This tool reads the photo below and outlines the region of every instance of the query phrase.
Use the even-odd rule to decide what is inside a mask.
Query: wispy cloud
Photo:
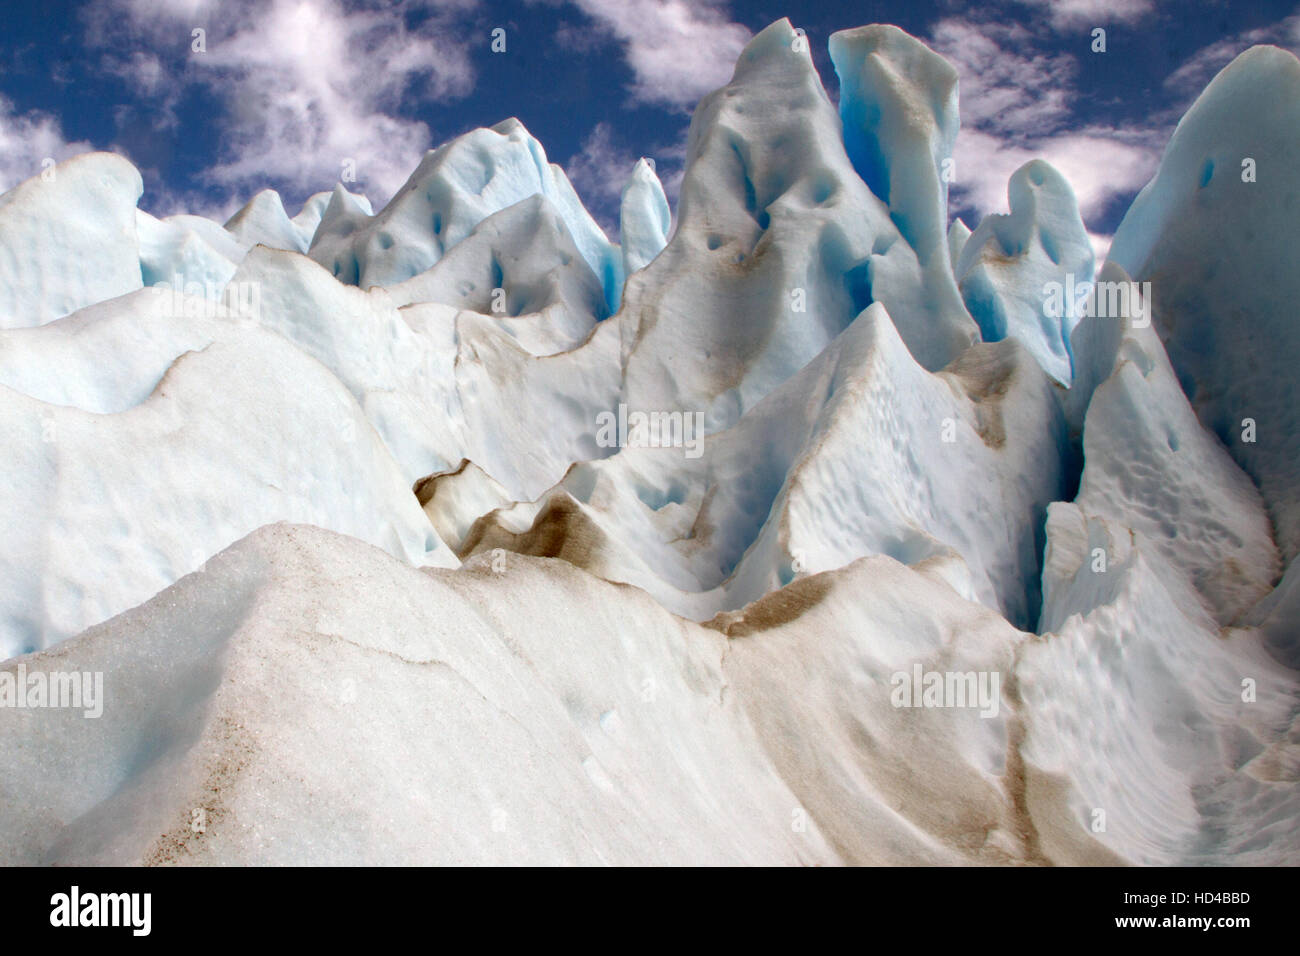
[[[9,100],[0,96],[0,193],[42,172],[47,159],[59,161],[94,148],[90,143],[82,141],[70,142],[65,139],[59,121],[49,114],[38,112],[17,113]]]
[[[141,0],[116,0],[96,7],[87,24],[88,37],[103,51],[106,67],[130,83],[142,99],[160,102],[165,116],[182,85],[199,85],[223,107],[214,119],[220,134],[220,155],[202,177],[215,186],[247,192],[269,185],[302,193],[327,188],[341,177],[345,161],[355,168],[357,187],[381,202],[393,194],[432,144],[432,132],[423,121],[404,117],[397,111],[405,96],[441,102],[466,95],[473,88],[474,70],[455,17],[473,5],[462,0],[428,5],[431,13],[409,28],[402,6],[344,6],[336,0],[273,0],[269,3]],[[134,39],[132,56],[123,58],[114,39],[125,34]],[[194,29],[205,30],[203,52],[192,50]]]
[[[597,124],[586,137],[579,151],[572,156],[566,166],[566,173],[590,211],[609,236],[616,239],[619,233],[618,216],[622,189],[643,154],[618,143],[612,125],[603,122]],[[684,169],[686,149],[684,135],[680,140],[670,145],[650,150],[648,157],[653,161],[671,207],[675,207]]]
[[[1067,53],[1044,53],[1037,50],[1040,45],[1026,26],[1017,23],[977,22],[959,18],[945,18],[932,26],[930,45],[959,70],[962,124],[1031,136],[1058,129],[1071,119],[1070,89],[1078,70],[1076,60]]]
[[[1076,114],[1078,62],[1067,53],[1043,53],[1030,28],[1022,24],[946,18],[933,26],[930,44],[959,71],[962,126],[956,145],[956,179],[951,190],[955,209],[973,210],[978,216],[1007,211],[1007,181],[1016,168],[1035,158],[1043,158],[1059,170],[1072,185],[1095,249],[1104,252],[1111,237],[1095,225],[1115,203],[1128,199],[1146,183],[1156,170],[1165,134],[1160,126],[1078,126]]]
[[[622,44],[625,59],[635,78],[629,92],[636,103],[690,110],[702,96],[729,81],[737,57],[751,36],[747,28],[728,19],[724,5],[714,0],[570,0],[600,28]]]
[[[607,234],[613,237],[618,235],[617,211],[622,188],[632,170],[637,158],[632,151],[614,145],[612,127],[607,123],[599,123],[589,133],[578,152],[574,154],[566,165],[566,173],[590,211]]]
[[[1043,12],[1052,26],[1059,31],[1073,30],[1083,27],[1104,27],[1114,24],[1132,24],[1142,21],[1156,12],[1156,3],[1152,0],[1016,0],[1022,6],[1035,8]]]
[[[1214,76],[1238,55],[1253,45],[1262,44],[1275,44],[1300,55],[1300,7],[1297,12],[1271,25],[1240,32],[1202,48],[1182,63],[1164,82],[1165,89],[1179,97],[1178,112],[1184,111]]]

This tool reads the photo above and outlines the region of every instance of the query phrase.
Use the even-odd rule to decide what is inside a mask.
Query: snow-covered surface
[[[910,563],[953,551],[969,565],[967,591],[1024,626],[1032,626],[1037,610],[1039,535],[1046,506],[1062,494],[1065,425],[1050,386],[1026,353],[1010,342],[973,349],[941,375],[930,374],[912,360],[882,305],[873,303],[815,360],[761,401],[731,429],[706,437],[707,454],[692,460],[680,448],[630,448],[614,457],[575,466],[539,506],[530,502],[490,514],[465,545],[470,550],[501,548],[551,555],[559,539],[574,541],[565,557],[605,577],[643,587],[676,612],[699,619],[741,606],[790,581],[797,573],[832,569],[863,555],[885,554]]]
[[[0,196],[0,439],[7,451],[0,529],[0,863],[1295,863],[1300,842],[1300,590],[1294,269],[1290,265],[1300,63],[1269,47],[1240,56],[1194,105],[1098,270],[1068,182],[1039,160],[1009,181],[1010,215],[948,224],[945,168],[958,126],[956,72],[896,27],[866,26],[830,38],[841,103],[831,104],[800,36],[782,19],[752,38],[729,81],[696,109],[677,209],[644,159],[628,171],[615,245],[517,119],[467,133],[429,153],[382,210],[340,184],[289,216],[274,191],[259,192],[226,223],[139,211],[140,175],[118,156],[81,155]],[[74,671],[104,675],[103,715],[5,704],[14,674]],[[995,681],[982,705],[900,706],[896,677],[914,673]],[[1120,315],[1086,289],[1150,282]],[[1079,290],[1083,313],[1045,311],[1052,284]],[[1261,180],[1239,183],[1237,153],[1249,147]]]
[[[1007,670],[1024,639],[996,615],[966,603],[942,583],[881,556],[802,583],[709,628],[675,619],[642,593],[606,584],[562,562],[510,555],[499,571],[479,560],[457,572],[421,573],[353,540],[311,528],[279,525],[256,532],[153,600],[51,652],[64,664],[103,672],[108,703],[98,721],[65,712],[0,711],[0,752],[6,813],[0,816],[2,863],[482,863],[858,863],[1039,861],[1019,804],[1021,782],[1011,742],[1018,713],[1008,700],[993,719],[891,706],[889,674],[913,665]],[[1062,863],[1087,859],[1100,849],[1083,846],[1054,858]],[[864,727],[877,745],[861,746]]]
[[[1295,672],[1280,664],[1254,630],[1219,629],[1181,573],[1166,564],[1146,537],[1103,519],[1085,517],[1075,504],[1053,505],[1045,580],[1054,632],[1024,646],[1016,680],[1028,725],[1021,753],[1034,772],[1028,780],[1027,803],[1035,817],[1039,800],[1063,799],[1070,809],[1038,832],[1049,857],[1079,843],[1081,833],[1091,835],[1121,859],[1136,864],[1294,864],[1300,791],[1296,784],[1300,745]],[[1107,552],[1106,571],[1094,571],[1095,549]],[[1099,809],[1105,832],[1093,832]],[[1246,701],[1246,681],[1252,682],[1253,699]]]
[[[40,326],[80,308],[142,287],[136,226],[136,203],[144,190],[140,173],[126,160],[113,154],[91,153],[72,158],[0,195],[0,329]]]

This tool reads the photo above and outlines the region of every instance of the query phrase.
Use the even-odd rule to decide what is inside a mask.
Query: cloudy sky
[[[981,214],[1005,210],[1006,178],[1027,159],[1044,156],[1070,179],[1097,245],[1103,249],[1134,193],[1149,179],[1177,119],[1216,71],[1254,42],[1300,49],[1300,7],[1295,0],[911,0],[776,3],[771,0],[352,0],[55,0],[6,5],[0,15],[0,189],[40,172],[42,161],[96,148],[123,152],[141,169],[147,187],[141,206],[159,215],[188,210],[223,219],[261,187],[278,188],[291,215],[304,198],[337,182],[344,160],[354,161],[359,188],[379,206],[400,186],[425,150],[475,127],[516,115],[566,169],[597,218],[612,226],[620,187],[638,156],[652,156],[674,200],[690,113],[700,96],[727,81],[738,52],[751,35],[782,15],[806,31],[824,84],[838,96],[825,42],[833,31],[870,22],[895,22],[945,55],[960,70],[962,119],[952,211],[973,226]],[[1092,30],[1106,29],[1107,52],[1092,53]],[[491,50],[495,29],[505,30],[505,52]]]

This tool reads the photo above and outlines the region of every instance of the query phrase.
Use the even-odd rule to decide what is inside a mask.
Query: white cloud
[[[992,128],[1024,135],[1055,129],[1070,118],[1069,90],[1078,68],[1074,58],[1067,54],[1020,53],[1017,48],[1033,48],[1034,40],[1028,29],[1019,24],[979,23],[949,17],[933,25],[930,46],[958,69],[962,124]]]
[[[1006,142],[993,134],[973,129],[963,129],[958,136],[955,189],[960,193],[960,199],[983,213],[1007,211],[1007,182],[1016,169],[1035,158],[1046,160],[1071,183],[1084,221],[1101,217],[1115,197],[1135,193],[1154,175],[1160,154],[1149,146],[1134,142],[1132,136],[1113,129],[1086,128],[1077,132],[1062,133],[1038,139],[1029,147]]]
[[[1060,32],[1084,27],[1107,26],[1116,23],[1130,25],[1138,22],[1153,14],[1156,8],[1155,0],[1017,0],[1023,5],[1039,9],[1046,13],[1052,26]]]
[[[612,236],[617,235],[617,211],[622,189],[638,158],[631,151],[614,145],[611,125],[602,122],[596,125],[585,139],[580,150],[571,157],[566,167],[566,173],[587,206],[605,231]]]
[[[959,72],[962,125],[954,151],[956,163],[951,205],[957,209],[971,208],[980,216],[1007,211],[1007,182],[1012,173],[1026,162],[1039,157],[1054,166],[1072,185],[1085,225],[1104,217],[1114,201],[1135,194],[1155,174],[1165,134],[1158,126],[1123,128],[1094,126],[1078,128],[1074,113],[1076,62],[1070,55],[1033,52],[1037,46],[1029,29],[1020,24],[979,23],[951,17],[934,25],[931,43]],[[1093,227],[1089,230],[1095,249],[1107,249],[1111,237]]]
[[[1300,55],[1300,12],[1268,26],[1240,32],[1202,48],[1182,63],[1165,81],[1164,88],[1181,97],[1179,113],[1183,112],[1216,74],[1239,54],[1256,44],[1275,44]]]
[[[161,98],[164,118],[181,83],[198,83],[222,104],[222,113],[212,118],[220,133],[220,155],[204,177],[215,185],[248,192],[268,185],[303,193],[329,188],[342,174],[345,160],[355,164],[356,188],[381,203],[400,187],[433,140],[426,123],[394,114],[405,93],[414,92],[427,99],[442,100],[463,96],[472,89],[474,75],[467,47],[447,19],[471,6],[466,0],[433,4],[433,13],[414,28],[407,28],[403,8],[390,5],[346,9],[336,0],[278,0],[216,4],[208,0],[189,0],[178,5],[160,0],[118,0],[114,10],[101,4],[87,31],[101,38],[105,59],[143,95]],[[123,32],[150,47],[128,59],[114,53]],[[192,29],[206,29],[206,52],[190,52]],[[186,54],[177,66],[175,51]]]
[[[198,76],[210,71],[212,86],[225,91],[234,121],[226,131],[226,146],[234,154],[208,173],[215,182],[233,186],[276,180],[312,190],[338,180],[345,160],[354,162],[359,185],[379,199],[387,198],[402,184],[431,142],[430,130],[423,122],[391,116],[384,108],[394,105],[409,82],[423,82],[434,99],[467,91],[472,77],[463,46],[407,32],[398,17],[368,12],[347,14],[331,2],[311,3],[304,0],[278,0],[238,33],[209,44],[208,53],[193,56]]]
[[[82,141],[70,142],[65,139],[58,120],[48,114],[38,112],[16,113],[10,101],[0,96],[0,193],[42,172],[47,159],[59,161],[95,148],[89,143]]]
[[[572,0],[575,6],[622,43],[626,60],[635,77],[630,91],[635,102],[688,109],[692,109],[702,96],[729,82],[735,62],[751,35],[744,26],[729,20],[717,0]]]

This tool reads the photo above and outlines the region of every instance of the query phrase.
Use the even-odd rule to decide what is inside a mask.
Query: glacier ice
[[[105,717],[0,706],[0,863],[713,863],[1278,864],[1298,861],[1300,574],[1297,567],[1294,274],[1288,267],[1300,62],[1276,48],[1254,48],[1225,69],[1190,110],[1098,268],[1069,183],[1040,159],[1010,177],[1010,214],[949,223],[946,172],[958,126],[956,71],[897,27],[867,26],[830,37],[841,98],[833,104],[798,33],[781,19],[749,41],[730,81],[694,111],[677,209],[645,159],[628,171],[614,244],[518,119],[467,133],[428,153],[383,209],[340,184],[311,196],[292,218],[275,191],[258,192],[226,222],[139,210],[140,174],[111,154],[80,155],[0,196],[0,426],[8,478],[0,503],[0,689],[21,668],[105,673]],[[890,686],[913,673],[998,681],[985,706],[899,706]],[[653,440],[601,437],[601,421],[650,420]]]
[[[870,689],[916,659],[978,669],[1007,668],[1021,636],[993,612],[972,608],[940,581],[880,556],[797,584],[796,607],[776,593],[734,617],[703,626],[675,619],[645,594],[607,584],[561,561],[510,555],[502,572],[479,560],[455,572],[418,572],[355,540],[308,527],[276,525],[250,535],[150,602],[79,637],[83,667],[98,669],[126,700],[169,702],[75,725],[71,713],[0,710],[0,765],[12,770],[0,823],[0,863],[272,863],[932,863],[1033,861],[1022,812],[1001,782],[1016,709],[1009,703],[992,719],[897,708]],[[190,827],[194,807],[206,810],[203,833]],[[855,738],[874,727],[878,747],[862,747]],[[39,755],[66,736],[55,761]],[[808,648],[803,626],[825,638]]]
[[[1085,466],[1075,504],[1089,515],[1105,515],[1146,537],[1171,565],[1181,570],[1206,599],[1219,622],[1227,625],[1269,593],[1280,574],[1281,562],[1260,493],[1218,440],[1197,419],[1150,324],[1109,317],[1083,320],[1120,328],[1122,337],[1115,347],[1112,372],[1090,395],[1083,432]]]
[[[1300,325],[1294,321],[1294,305],[1300,298],[1300,279],[1284,237],[1290,234],[1300,199],[1300,174],[1294,160],[1300,148],[1300,62],[1278,47],[1258,46],[1242,54],[1214,78],[1180,122],[1169,143],[1155,178],[1138,195],[1116,233],[1110,256],[1137,280],[1151,280],[1160,333],[1179,378],[1201,417],[1257,483],[1269,508],[1278,543],[1289,561],[1300,552],[1300,400],[1295,372],[1300,351]]]
[[[259,244],[275,248],[306,253],[324,210],[323,206],[313,214],[310,210],[316,197],[310,198],[298,215],[307,217],[300,223],[288,217],[279,194],[273,190],[267,189],[259,192],[227,221],[225,228],[245,249]]]
[[[935,318],[953,327],[930,331],[932,335],[946,334],[949,340],[941,343],[955,354],[969,338],[962,316],[952,301],[952,266],[946,253],[947,187],[950,177],[943,175],[945,164],[951,166],[958,125],[957,71],[945,60],[896,26],[874,25],[832,34],[829,49],[841,87],[839,104],[844,146],[854,168],[873,193],[887,203],[891,220],[914,251],[928,284],[947,297]]]
[[[960,260],[962,252],[972,232],[962,219],[954,217],[947,234],[947,242],[950,261],[955,273],[956,265]]]
[[[136,210],[136,231],[139,248],[138,270],[143,284],[150,287],[170,287],[179,295],[187,294],[218,301],[246,251],[236,238],[209,221],[201,220],[216,229],[194,228],[201,217],[170,217],[160,220],[140,210]]]
[[[107,327],[97,336],[78,337],[69,350],[75,363],[91,366],[103,357],[90,351],[99,339],[151,321],[156,360],[173,353],[159,377],[159,362],[136,361],[136,378],[103,383],[98,392],[109,413],[46,403],[8,388],[0,419],[12,463],[12,488],[0,507],[10,546],[0,561],[6,583],[0,644],[7,657],[44,648],[137,604],[204,563],[209,556],[268,521],[291,519],[328,526],[388,549],[413,563],[455,564],[409,492],[410,485],[342,382],[309,356],[268,329],[232,327],[222,316],[195,330],[195,320],[148,307],[153,289],[120,299],[97,320]]]
[[[363,287],[393,285],[425,271],[491,214],[538,193],[548,198],[559,212],[585,261],[601,282],[610,311],[617,309],[622,282],[622,257],[584,207],[562,169],[548,162],[543,147],[513,117],[489,129],[476,129],[427,154],[408,181],[381,211],[373,215],[350,198],[340,185],[335,192],[312,241],[309,255],[342,280]]]
[[[941,369],[978,335],[949,278],[949,294],[932,282],[915,248],[903,237],[885,205],[858,176],[844,148],[841,119],[826,94],[810,57],[787,22],[779,21],[756,35],[742,54],[730,84],[703,99],[691,122],[688,153],[673,236],[654,262],[628,279],[621,313],[626,363],[624,396],[630,405],[646,408],[680,408],[704,413],[710,433],[729,427],[775,387],[813,359],[869,304],[883,303],[913,357],[929,370]]]
[[[820,356],[766,397],[732,428],[707,437],[708,455],[692,462],[677,448],[629,448],[611,458],[576,465],[548,497],[489,515],[464,546],[471,551],[498,548],[547,555],[558,532],[584,540],[580,553],[566,558],[605,577],[642,586],[677,613],[700,619],[747,604],[804,572],[826,571],[868,554],[885,554],[909,564],[955,552],[969,567],[965,589],[1026,627],[1036,618],[1041,523],[1047,504],[1063,494],[1064,421],[1048,382],[1026,353],[1012,342],[981,346],[937,376],[927,372],[912,360],[882,305],[869,306]]]
[[[996,341],[1009,336],[1019,340],[1055,380],[1068,386],[1072,379],[1070,335],[1079,318],[1078,302],[1092,284],[1095,258],[1069,183],[1043,160],[1034,160],[1017,169],[1008,182],[1009,214],[988,215],[965,241],[955,269],[964,303],[979,324],[984,341]]]
[[[655,258],[666,244],[671,227],[671,213],[667,198],[653,166],[646,158],[639,159],[621,192],[619,222],[624,271],[625,277],[642,268]]]
[[[114,154],[90,153],[66,161],[0,195],[0,329],[43,325],[86,306],[129,292],[142,286],[136,227],[136,204],[144,190],[140,174],[128,161]]]
[[[494,318],[499,327],[535,355],[555,354],[579,346],[598,322],[608,316],[603,286],[580,254],[560,214],[545,197],[537,193],[489,216],[432,267],[404,282],[387,287],[398,307],[421,302],[438,302]]]

